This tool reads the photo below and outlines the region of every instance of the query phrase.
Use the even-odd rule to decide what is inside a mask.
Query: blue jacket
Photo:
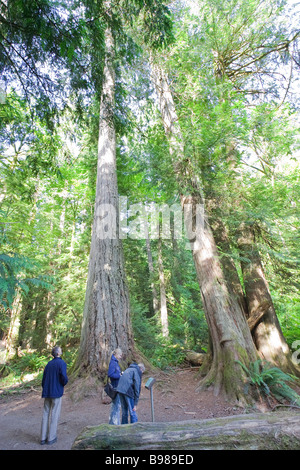
[[[134,399],[134,405],[136,406],[138,402],[141,390],[142,373],[137,363],[133,363],[125,370],[120,378],[119,383],[117,387],[117,391],[130,397]]]
[[[121,376],[121,369],[119,365],[118,361],[114,355],[112,355],[109,366],[107,376],[111,379],[111,383],[114,388],[116,388],[118,384],[120,376]]]
[[[64,386],[68,383],[67,370],[67,366],[65,362],[60,357],[56,357],[49,361],[44,370],[42,382],[42,388],[43,386],[42,395],[43,398],[58,398],[62,396],[64,391]]]

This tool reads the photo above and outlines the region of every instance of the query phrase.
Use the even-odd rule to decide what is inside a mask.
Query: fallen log
[[[87,427],[78,435],[73,444],[72,450],[146,450],[150,449],[163,450],[269,450],[300,450],[300,413],[296,411],[286,411],[261,414],[238,415],[211,419],[163,423],[159,422],[139,423],[116,426],[105,424]]]
[[[196,366],[201,366],[206,356],[206,354],[204,353],[198,353],[194,351],[187,351],[186,358],[185,356],[186,361]]]

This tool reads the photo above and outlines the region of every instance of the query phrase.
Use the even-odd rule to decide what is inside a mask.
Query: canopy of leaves
[[[79,339],[85,291],[95,195],[99,109],[104,57],[104,38],[106,27],[112,28],[116,46],[115,67],[117,74],[115,121],[118,138],[117,158],[119,194],[128,198],[128,204],[140,202],[146,205],[178,202],[179,193],[173,171],[173,166],[151,83],[148,56],[150,47],[158,63],[168,72],[183,140],[185,157],[193,169],[193,175],[201,184],[213,216],[220,217],[228,233],[230,250],[220,255],[233,258],[240,273],[239,258],[236,242],[236,229],[242,221],[250,221],[255,227],[258,246],[278,314],[290,346],[299,334],[299,178],[297,112],[294,93],[297,76],[297,29],[287,18],[283,3],[268,1],[217,0],[193,2],[200,7],[192,12],[174,1],[170,13],[164,2],[145,0],[95,1],[9,0],[0,4],[0,63],[3,82],[8,91],[5,102],[0,104],[0,209],[1,219],[0,284],[2,312],[0,327],[2,336],[7,336],[17,294],[21,300],[20,327],[17,346],[41,350],[56,342],[76,349]],[[161,336],[159,319],[153,308],[153,285],[159,293],[158,240],[150,240],[154,271],[150,272],[145,240],[124,239],[125,264],[131,299],[133,325],[137,344],[160,367],[183,360],[185,348],[199,349],[208,347],[208,332],[191,252],[186,249],[185,240],[173,240],[171,236],[162,243],[162,250],[170,334],[168,341]]]

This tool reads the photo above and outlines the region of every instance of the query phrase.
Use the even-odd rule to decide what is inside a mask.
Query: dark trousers
[[[120,394],[120,398],[122,410],[122,419],[121,424],[128,424],[128,414],[130,417],[130,423],[134,423],[138,421],[138,417],[136,411],[133,410],[134,406],[134,399],[128,396],[121,393]]]

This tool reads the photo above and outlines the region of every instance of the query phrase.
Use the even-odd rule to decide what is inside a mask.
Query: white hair
[[[118,356],[122,356],[123,353],[122,352],[121,348],[116,348],[113,352],[112,354],[115,356],[118,355]]]
[[[57,346],[55,346],[54,348],[53,346],[52,352],[52,356],[55,357],[60,356],[62,353],[61,347]]]

